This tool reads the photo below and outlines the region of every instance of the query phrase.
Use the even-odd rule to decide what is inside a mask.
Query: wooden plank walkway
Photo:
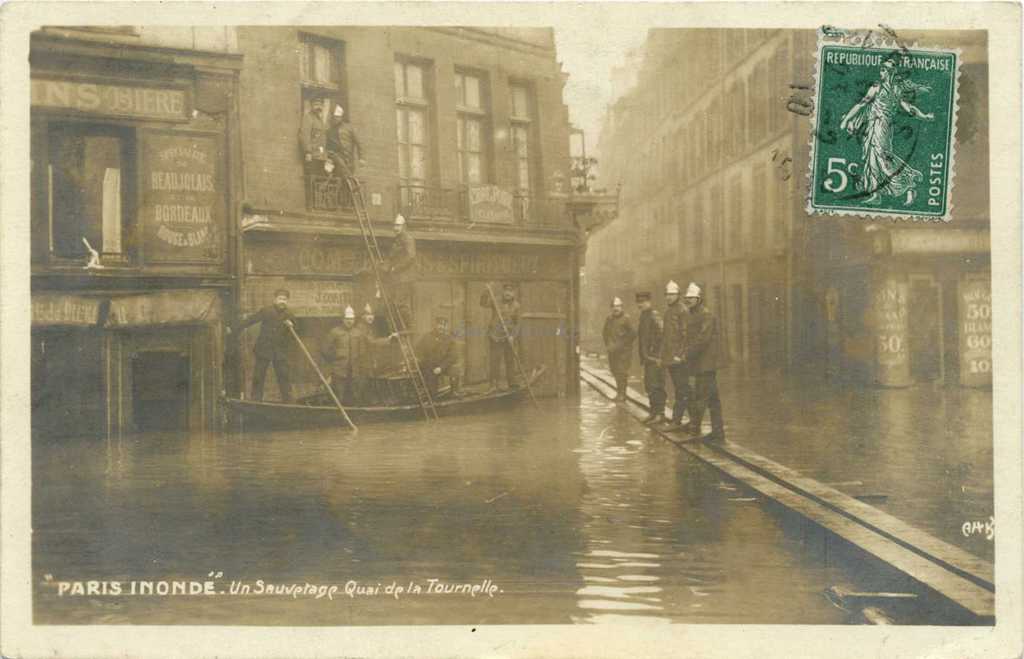
[[[720,445],[682,439],[656,429],[651,429],[667,440],[764,496],[773,500],[885,562],[985,622],[994,622],[995,608],[991,564],[907,524],[877,509],[731,442]],[[615,395],[613,380],[606,371],[586,367],[581,369],[582,379],[609,399]],[[634,405],[626,407],[634,417],[643,417],[650,406],[646,397],[630,388],[627,396]]]

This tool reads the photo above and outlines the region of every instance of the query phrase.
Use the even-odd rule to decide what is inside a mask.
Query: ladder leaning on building
[[[419,405],[426,420],[437,419],[438,415],[429,389],[424,378],[416,355],[408,336],[405,320],[389,296],[381,274],[381,266],[384,260],[370,219],[367,212],[361,186],[357,178],[346,175],[345,179],[350,193],[362,236],[369,256],[377,288],[380,292],[388,320],[396,333],[405,369],[410,375]]]

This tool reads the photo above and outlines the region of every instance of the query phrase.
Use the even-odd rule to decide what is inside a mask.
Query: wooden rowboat
[[[312,398],[291,403],[224,398],[223,402],[232,427],[244,427],[251,430],[262,430],[346,425],[336,406],[323,404]],[[470,392],[459,398],[452,397],[449,391],[442,389],[434,399],[434,404],[439,416],[446,416],[477,413],[498,409],[522,397],[526,392],[526,387],[488,392]],[[423,412],[415,402],[393,405],[369,406],[346,406],[345,410],[356,424],[404,420],[414,420],[423,418]],[[530,387],[544,374],[546,367],[540,366],[531,373],[529,380]]]

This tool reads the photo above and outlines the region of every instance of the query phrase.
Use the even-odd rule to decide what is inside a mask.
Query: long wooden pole
[[[354,432],[358,430],[352,421],[335,393],[306,347],[291,325],[286,325],[293,337],[297,342],[327,390],[347,424],[351,427]]]
[[[515,363],[531,400],[536,407],[538,404],[532,390],[529,379],[525,373],[520,360],[511,334],[500,311],[498,302],[489,284],[484,284],[490,296],[494,310],[502,326],[506,339],[510,345]]]

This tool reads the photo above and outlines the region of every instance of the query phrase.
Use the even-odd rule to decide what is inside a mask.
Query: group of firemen
[[[616,381],[617,401],[625,402],[633,345],[635,341],[643,371],[643,381],[650,405],[650,414],[644,422],[650,425],[664,424],[665,430],[685,432],[709,441],[724,441],[724,429],[721,403],[718,392],[716,371],[720,368],[718,321],[704,303],[704,292],[699,284],[690,282],[680,301],[680,287],[675,281],[669,281],[665,290],[666,307],[662,316],[653,308],[651,292],[637,292],[635,297],[640,312],[637,325],[624,313],[622,299],[613,298],[611,312],[603,327],[603,337],[608,356],[609,367]],[[674,398],[671,419],[666,418],[666,370],[673,386]],[[711,434],[701,436],[701,426],[705,411],[710,411]],[[688,416],[688,423],[683,423],[684,414]]]

